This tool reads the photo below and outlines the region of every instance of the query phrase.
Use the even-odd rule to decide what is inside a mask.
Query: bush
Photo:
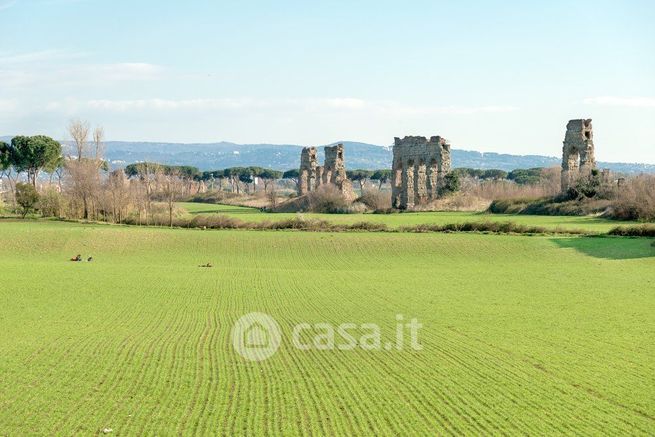
[[[651,221],[655,220],[655,175],[641,175],[623,180],[617,185],[614,181],[604,179],[595,169],[590,177],[581,178],[576,184],[565,193],[554,196],[533,198],[495,199],[489,207],[489,212],[499,213],[545,215],[579,215],[602,214],[603,217],[621,220],[632,220]]]
[[[609,210],[612,202],[608,200],[594,199],[568,200],[566,197],[557,196],[538,199],[512,199],[494,200],[487,211],[497,214],[549,215],[574,216],[581,216],[605,213]]]
[[[520,214],[524,212],[528,207],[528,206],[544,200],[545,199],[527,198],[517,198],[513,199],[506,199],[494,200],[489,207],[488,211],[492,213],[499,214]]]
[[[516,169],[508,173],[508,179],[513,181],[520,185],[531,185],[538,184],[542,178],[542,174],[544,169],[540,168],[533,168],[529,169]]]
[[[373,232],[383,232],[388,231],[388,226],[383,223],[362,222],[358,222],[349,226],[349,230],[357,230]]]
[[[336,230],[337,228],[328,221],[319,219],[305,219],[302,215],[294,218],[275,222],[268,222],[263,229],[286,230],[305,230],[309,231],[330,230]]]
[[[622,184],[618,189],[617,199],[613,204],[611,211],[609,215],[613,218],[625,220],[638,220],[651,221],[655,220],[655,176],[651,175],[640,175],[629,179]]]
[[[538,184],[530,185],[523,185],[507,180],[473,180],[465,179],[463,183],[462,191],[479,198],[490,200],[517,199],[552,197],[560,192],[560,185],[550,180],[544,180]]]
[[[620,236],[643,237],[655,237],[655,224],[646,224],[648,225],[625,226],[620,226],[613,229],[609,231],[609,235]]]
[[[198,193],[187,200],[190,202],[203,203],[207,203],[214,204],[221,203],[227,200],[232,199],[239,198],[243,196],[236,193],[221,191],[210,191],[203,193]]]
[[[308,206],[308,211],[318,213],[347,213],[352,212],[350,209],[351,204],[343,195],[336,186],[329,184],[319,186],[317,190],[307,194]]]
[[[601,184],[600,174],[595,168],[590,175],[579,178],[572,187],[568,188],[567,193],[570,200],[586,198],[592,198],[596,196]]]
[[[483,211],[487,210],[491,202],[482,198],[477,197],[461,190],[460,192],[437,198],[426,203],[422,203],[414,206],[411,210],[416,212],[423,211]]]
[[[41,194],[39,202],[39,208],[40,212],[43,217],[61,217],[64,209],[65,202],[65,198],[55,189],[51,187],[47,189]]]
[[[387,209],[374,210],[373,213],[376,214],[397,214],[401,212],[399,209],[391,208],[385,208]]]
[[[454,193],[459,192],[461,188],[460,175],[456,172],[451,172],[446,174],[444,178],[443,193],[445,194]]]
[[[386,210],[391,209],[391,192],[384,192],[378,189],[365,189],[361,197],[357,201],[365,205],[369,208],[375,211],[382,211]]]
[[[496,233],[539,234],[545,234],[549,233],[558,234],[585,234],[584,230],[568,229],[564,230],[560,229],[548,229],[543,227],[522,225],[511,222],[495,222],[486,221],[482,222],[470,222],[441,225],[435,224],[427,224],[401,227],[401,232],[415,232],[419,233],[430,232],[473,232]]]
[[[16,183],[16,202],[21,208],[22,217],[25,218],[28,213],[34,210],[37,205],[39,201],[39,195],[35,188],[32,184],[26,183]]]
[[[244,227],[244,222],[236,218],[223,215],[199,215],[187,222],[187,227],[217,229],[238,229]]]

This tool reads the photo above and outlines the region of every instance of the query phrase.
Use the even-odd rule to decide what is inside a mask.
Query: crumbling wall
[[[351,181],[347,178],[343,144],[339,144],[334,146],[326,146],[324,149],[325,157],[323,166],[317,165],[316,148],[312,147],[303,148],[301,155],[299,194],[302,195],[316,190],[319,186],[327,184],[332,184],[336,186],[348,200],[353,200],[355,197]]]
[[[337,185],[347,179],[344,158],[344,148],[343,144],[337,144],[339,145],[325,147],[324,176],[324,183],[332,183]]]
[[[442,193],[445,175],[451,171],[450,145],[447,140],[439,136],[433,136],[429,138],[418,136],[407,136],[402,139],[395,138],[393,150],[392,179],[392,204],[393,208],[405,209],[429,202],[440,197]]]
[[[314,190],[316,186],[317,166],[316,151],[316,147],[304,147],[301,152],[301,160],[299,172],[299,194],[303,195]]]
[[[592,119],[576,119],[568,121],[563,147],[561,186],[563,192],[567,191],[579,178],[590,176],[592,172],[596,167],[594,143],[593,138]]]

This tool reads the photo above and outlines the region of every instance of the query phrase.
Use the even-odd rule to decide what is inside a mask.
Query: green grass
[[[108,426],[117,435],[221,434],[226,435],[299,434],[329,435],[560,434],[654,435],[655,429],[655,250],[648,239],[551,237],[459,234],[329,233],[182,230],[67,223],[63,222],[0,222],[0,334],[0,435],[54,435],[93,434]],[[424,325],[418,338],[425,349],[394,351],[299,351],[288,340],[293,325],[301,322],[378,323],[386,336],[393,336],[397,313],[416,318]],[[241,315],[258,310],[272,315],[283,328],[283,343],[278,353],[265,362],[247,362],[232,350],[230,327]],[[66,260],[78,253],[95,256],[94,263],[73,263]],[[212,269],[197,268],[204,262],[215,263]]]
[[[504,222],[509,221],[528,226],[541,226],[549,228],[578,229],[594,232],[605,233],[616,226],[636,224],[632,222],[625,222],[594,217],[564,216],[542,216],[499,214],[491,214],[471,212],[419,212],[415,213],[383,214],[320,214],[306,213],[302,216],[324,219],[334,223],[346,223],[350,224],[363,221],[367,221],[375,223],[384,223],[393,228],[407,225],[430,224],[445,224],[486,221]],[[227,205],[195,203],[188,202],[178,204],[192,215],[203,214],[222,214],[253,222],[268,220],[275,221],[296,217],[295,213],[266,213],[254,208]]]

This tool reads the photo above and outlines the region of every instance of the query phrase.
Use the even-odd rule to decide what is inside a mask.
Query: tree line
[[[254,166],[202,171],[196,167],[148,162],[133,163],[122,169],[110,170],[109,164],[104,158],[104,131],[101,127],[91,128],[88,122],[73,120],[67,128],[73,145],[65,150],[60,143],[49,137],[41,135],[14,137],[10,143],[0,142],[0,180],[8,183],[8,198],[11,204],[24,215],[38,207],[42,215],[122,223],[128,217],[139,223],[150,224],[157,215],[166,217],[172,223],[177,201],[208,191],[243,195],[264,194],[273,206],[278,198],[278,187],[285,187],[284,180],[288,181],[287,191],[294,191],[299,182],[299,169],[283,171]],[[447,180],[450,191],[459,191],[461,178],[480,180],[505,180],[521,184],[531,184],[540,181],[543,169],[528,169],[510,171],[461,168],[452,171]],[[382,191],[383,186],[391,182],[393,171],[389,169],[368,170],[356,169],[347,171],[348,178],[357,184],[361,193],[372,190]]]

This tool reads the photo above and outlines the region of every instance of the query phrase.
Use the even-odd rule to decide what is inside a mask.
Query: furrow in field
[[[484,344],[485,348],[481,348],[479,343],[485,343],[469,338],[467,340],[474,340],[476,344],[471,344],[470,349],[470,358],[467,359],[468,366],[472,366],[475,361],[474,357],[483,355],[487,358],[473,367],[482,369],[486,363],[498,362],[506,364],[501,366],[507,372],[512,372],[513,376],[521,375],[524,384],[529,384],[530,387],[539,387],[539,390],[548,390],[551,398],[554,392],[543,385],[534,384],[534,373],[544,372],[545,369],[541,366],[537,366],[525,358],[517,357],[507,351],[501,349],[494,345]],[[567,422],[562,422],[561,417],[552,417],[553,423],[561,423],[564,427],[568,423],[581,420],[599,432],[605,428],[599,428],[597,421],[575,416],[575,408],[572,407],[564,410],[567,414]],[[563,396],[559,402],[566,403],[573,401],[569,392],[560,390],[561,378],[551,373],[546,373],[547,378],[557,387],[556,392],[561,393]],[[609,414],[613,413],[612,409],[608,410],[601,405],[594,403],[594,408],[600,409],[605,414]],[[506,388],[510,386],[511,381],[504,381],[498,386],[502,388],[499,393],[505,393]],[[531,407],[536,410],[541,410],[546,416],[550,416],[549,413],[540,408],[538,404],[534,403]],[[534,394],[534,399],[539,399],[546,395],[538,392]],[[460,335],[467,337],[459,331],[453,331]],[[516,369],[515,373],[510,369]],[[447,338],[442,341],[449,341]],[[485,351],[486,347],[490,351]]]
[[[194,386],[186,407],[184,415],[180,415],[177,433],[180,433],[194,425],[191,423],[199,401],[199,396],[203,388],[203,382],[205,382],[207,364],[206,366],[205,358],[207,343],[212,333],[213,326],[207,318],[202,329],[202,333],[198,338],[197,342],[194,342],[194,346],[196,361],[195,371],[193,376]]]
[[[179,310],[174,313],[168,312],[169,323],[162,327],[161,331],[155,332],[148,351],[142,357],[142,364],[138,371],[133,371],[134,376],[123,380],[129,384],[121,388],[122,392],[117,397],[117,401],[108,412],[106,423],[115,424],[124,423],[124,428],[120,428],[122,432],[146,432],[141,428],[134,431],[133,426],[145,418],[151,420],[162,416],[168,396],[174,393],[180,382],[180,360],[176,359],[182,344],[186,343],[191,333],[200,326],[197,318],[186,312]],[[168,430],[153,429],[151,424],[151,431],[167,432]],[[127,417],[122,417],[118,415],[126,413]]]
[[[365,363],[369,353],[365,352],[359,357],[357,351],[312,351],[314,353],[304,352],[308,360],[311,355],[315,361],[333,363],[330,370],[323,377],[332,379],[335,372],[340,371],[339,375],[342,376],[345,369],[348,374],[354,376],[360,374],[365,368],[370,370],[370,366],[357,365],[356,362]],[[364,391],[359,391],[351,384],[343,386],[338,384],[341,378],[337,378],[332,382],[340,387],[335,388],[334,393],[348,393],[343,398],[347,400],[354,399],[359,406],[364,409],[364,417],[366,417],[366,412],[375,410],[375,406],[370,403],[379,400]],[[327,305],[323,307],[317,307],[316,312],[320,313],[323,318],[328,321],[337,320],[344,315],[340,308]],[[401,425],[403,420],[393,420],[394,411],[390,411],[381,418],[386,422],[386,426],[378,429],[393,429]],[[330,291],[335,301],[349,302],[345,295],[340,295],[340,288],[338,283],[332,283]],[[389,375],[379,374],[379,380],[373,384],[378,387],[383,386],[393,389],[388,383]],[[300,294],[305,295],[312,290],[305,284],[297,283]],[[373,428],[372,423],[368,422],[366,427],[361,429],[368,429]],[[362,424],[358,422],[358,427],[361,428]],[[352,414],[358,418],[359,414]],[[397,429],[396,433],[403,432]],[[309,314],[314,313],[307,310]],[[339,367],[335,366],[338,362]]]
[[[87,405],[93,405],[93,415],[100,421],[100,416],[108,414],[112,406],[103,402],[106,398],[112,398],[123,389],[132,387],[141,378],[145,375],[150,359],[159,344],[161,328],[167,323],[167,316],[162,313],[156,318],[151,318],[152,322],[140,332],[140,337],[133,335],[124,338],[121,346],[108,361],[109,364],[99,376],[95,385],[96,389],[93,394],[87,394],[74,409],[83,409]],[[125,403],[127,398],[118,396],[118,400]],[[131,322],[136,323],[143,319],[135,317]],[[97,427],[101,428],[106,425],[98,422]],[[92,367],[93,365],[90,361],[87,366]],[[94,354],[88,355],[93,358]],[[66,415],[71,418],[75,416]]]
[[[52,357],[59,357],[63,356],[70,357],[75,356],[76,358],[70,361],[71,366],[75,366],[78,370],[74,378],[79,380],[86,381],[94,378],[97,373],[102,370],[98,367],[104,367],[104,372],[108,374],[112,373],[113,369],[114,363],[107,360],[103,362],[100,358],[104,356],[108,350],[112,350],[125,347],[125,343],[121,344],[115,344],[115,340],[111,339],[104,335],[96,336],[95,334],[99,332],[104,332],[102,326],[99,326],[90,331],[86,331],[84,335],[76,334],[78,341],[73,344],[62,342],[59,346],[65,347],[65,350],[60,350],[56,347],[51,350],[48,355]],[[69,407],[69,411],[83,411],[83,406],[88,403],[89,393],[83,392],[76,401],[72,400],[73,405]],[[67,382],[65,379],[57,378],[49,382],[51,390],[56,388]],[[51,367],[51,374],[53,379],[55,374],[72,369],[61,368],[60,362]],[[60,412],[59,423],[56,427],[64,426],[65,421],[72,419],[71,415]],[[104,329],[111,329],[108,324]],[[153,320],[154,324],[158,321]],[[105,339],[100,342],[99,339]]]

